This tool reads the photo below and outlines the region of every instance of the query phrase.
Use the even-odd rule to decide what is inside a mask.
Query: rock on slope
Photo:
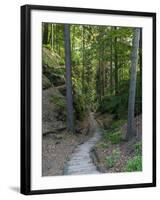
[[[50,50],[43,46],[42,51],[42,63],[43,67],[42,84],[43,91],[42,92],[42,125],[42,132],[43,134],[50,133],[58,133],[62,131],[66,128],[66,104],[65,95],[65,87],[64,70],[64,66],[60,66],[59,64],[60,58],[56,53]],[[63,92],[62,89],[62,85],[63,87]]]
[[[66,114],[65,110],[66,105],[64,96],[53,86],[45,90],[43,90],[42,95],[42,108],[43,106],[42,113],[42,117],[43,123],[42,130],[43,134],[48,133],[52,133],[60,131],[66,128],[66,122],[65,124]]]

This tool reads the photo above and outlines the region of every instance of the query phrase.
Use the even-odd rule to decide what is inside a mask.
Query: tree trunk
[[[73,26],[72,33],[73,37],[72,35],[72,52],[74,52],[75,48],[75,35],[76,31],[75,30],[75,26]]]
[[[51,24],[51,48],[53,51],[53,24]]]
[[[113,87],[112,89],[113,86],[112,79],[112,56],[113,52],[112,47],[112,39],[111,37],[111,41],[110,52],[110,93],[112,94]]]
[[[102,79],[102,96],[104,96],[105,92],[105,67],[106,69],[104,56],[105,53],[104,46],[102,43],[102,50],[101,48],[102,54],[102,75],[101,73]]]
[[[117,49],[117,36],[115,36],[114,41],[114,57],[115,71],[115,95],[119,94],[118,93],[118,56],[117,52],[118,54]],[[116,30],[118,28],[115,27],[114,29]]]
[[[82,60],[83,58],[82,63],[83,66],[82,71],[82,92],[84,95],[85,91],[84,87],[84,83],[85,79],[84,81],[85,77],[85,28],[83,25],[82,30],[83,33],[81,34],[83,35],[82,44]]]
[[[73,104],[72,87],[71,70],[71,52],[70,35],[70,26],[67,24],[65,24],[64,27],[64,31],[65,47],[65,55],[66,71],[66,85],[67,89],[66,93],[67,101],[67,126],[69,131],[73,133],[74,131],[74,125],[73,108]]]
[[[128,111],[128,118],[127,129],[126,140],[130,140],[135,134],[134,119],[135,100],[136,88],[136,69],[138,62],[138,54],[139,44],[140,30],[139,28],[135,28],[132,42],[132,46],[131,63],[131,70],[130,83],[129,94]]]
[[[48,27],[48,23],[44,23],[43,26],[44,24],[43,37],[43,44],[48,44],[48,31],[49,33]]]
[[[56,23],[55,28],[55,49],[57,53],[58,51],[58,32],[57,34],[58,30],[58,25]]]
[[[142,76],[142,28],[140,29],[140,33],[139,46],[139,60],[140,74],[140,80]]]
[[[99,59],[98,57],[99,63],[99,67],[98,65],[99,72],[98,70],[99,76],[98,75],[99,79],[98,86],[99,90],[99,103],[101,103],[102,97],[102,89],[101,91],[102,87],[101,88],[102,83],[101,70],[101,50],[99,45]]]

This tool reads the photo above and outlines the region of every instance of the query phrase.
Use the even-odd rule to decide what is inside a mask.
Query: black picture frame
[[[49,6],[39,5],[25,5],[21,7],[21,177],[20,190],[22,194],[29,195],[39,194],[60,193],[70,192],[91,191],[100,190],[123,189],[131,188],[150,187],[156,187],[156,13],[142,12],[130,11],[110,10],[94,9],[84,8],[62,7]],[[153,144],[152,154],[153,158],[152,169],[153,169],[152,176],[152,183],[144,183],[132,184],[118,185],[100,186],[90,187],[66,188],[43,190],[31,190],[31,50],[31,11],[34,10],[57,11],[85,13],[117,15],[134,16],[151,17],[153,24],[152,30],[153,36],[152,42],[153,52],[153,64],[152,62],[153,72],[152,76],[153,78],[153,103],[152,107],[153,117],[153,131],[152,135],[153,139]]]

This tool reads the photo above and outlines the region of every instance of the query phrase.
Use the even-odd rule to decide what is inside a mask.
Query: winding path
[[[92,137],[84,143],[80,145],[77,146],[75,150],[71,156],[70,160],[68,162],[65,167],[64,174],[67,175],[91,174],[95,174],[100,173],[92,161],[90,154],[91,151],[95,144],[100,140],[101,136],[101,134],[96,121],[94,118],[94,114],[92,113],[90,113],[90,131],[92,131],[94,133]]]

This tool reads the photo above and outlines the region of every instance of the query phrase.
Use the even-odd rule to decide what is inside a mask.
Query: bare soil
[[[57,133],[52,133],[43,135],[42,144],[42,176],[48,176],[63,175],[64,173],[64,167],[69,159],[74,150],[78,145],[83,143],[89,139],[92,135],[92,132],[90,131],[89,122],[88,118],[86,117],[84,121],[82,122],[77,123],[76,129],[78,130],[75,134],[69,133],[65,130]]]

